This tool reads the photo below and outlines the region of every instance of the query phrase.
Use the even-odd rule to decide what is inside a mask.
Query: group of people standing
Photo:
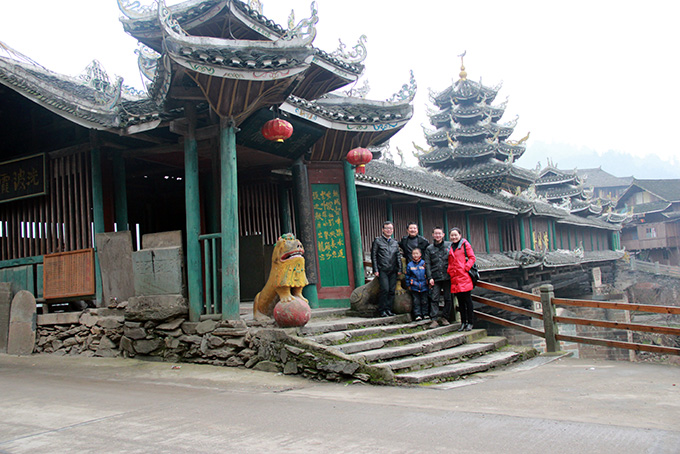
[[[379,281],[379,316],[384,317],[392,315],[397,278],[404,270],[406,286],[410,290],[413,300],[413,317],[417,321],[429,318],[432,322],[430,328],[449,325],[453,315],[453,298],[457,298],[461,315],[461,326],[459,331],[469,331],[473,328],[474,316],[471,294],[474,285],[468,272],[476,260],[472,246],[462,235],[460,228],[454,227],[449,232],[449,241],[445,240],[445,231],[440,227],[435,227],[432,232],[432,243],[419,234],[418,224],[412,222],[408,224],[407,233],[399,242],[392,238],[394,227],[393,222],[385,221],[382,228],[382,234],[374,239],[371,250],[371,257],[374,275]],[[406,269],[402,270],[402,256],[406,258]]]

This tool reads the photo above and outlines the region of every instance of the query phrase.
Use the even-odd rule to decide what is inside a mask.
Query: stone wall
[[[249,326],[245,321],[211,320],[192,322],[181,316],[175,316],[165,320],[131,320],[126,317],[127,302],[107,308],[88,309],[80,313],[47,314],[39,317],[35,352],[59,355],[78,355],[104,357],[130,357],[145,358],[177,363],[186,362],[219,366],[252,368],[256,370],[301,375],[306,378],[332,381],[351,380],[387,382],[392,380],[391,372],[369,367],[349,357],[333,347],[320,345],[296,336],[296,328],[283,329],[274,327],[272,323],[249,321]]]

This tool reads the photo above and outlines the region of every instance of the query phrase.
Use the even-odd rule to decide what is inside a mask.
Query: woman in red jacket
[[[473,250],[469,242],[463,238],[459,228],[455,227],[449,233],[451,244],[448,256],[448,266],[447,270],[451,280],[451,294],[457,298],[461,315],[461,326],[458,331],[469,331],[473,328],[474,320],[473,304],[471,297],[471,292],[474,287],[472,280],[468,272],[475,262],[476,258]]]

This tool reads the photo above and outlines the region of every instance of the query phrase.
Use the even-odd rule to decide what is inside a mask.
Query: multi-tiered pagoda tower
[[[492,105],[501,86],[490,87],[468,80],[464,65],[461,65],[459,80],[439,94],[431,93],[430,98],[438,110],[430,113],[430,122],[437,130],[424,132],[431,149],[420,156],[419,160],[421,165],[439,171],[472,188],[485,193],[495,193],[502,189],[514,193],[519,189],[524,190],[533,182],[536,176],[531,171],[515,166],[514,161],[522,156],[526,148],[524,143],[529,135],[517,141],[509,139],[514,130],[516,119],[509,123],[500,124],[499,122],[504,113],[506,102],[499,105]]]

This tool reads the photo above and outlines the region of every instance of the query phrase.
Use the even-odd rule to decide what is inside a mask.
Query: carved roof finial
[[[467,78],[467,73],[465,70],[464,62],[464,58],[466,54],[466,52],[465,50],[462,54],[458,55],[461,59],[461,70],[459,74],[460,79],[462,80],[466,80]]]

